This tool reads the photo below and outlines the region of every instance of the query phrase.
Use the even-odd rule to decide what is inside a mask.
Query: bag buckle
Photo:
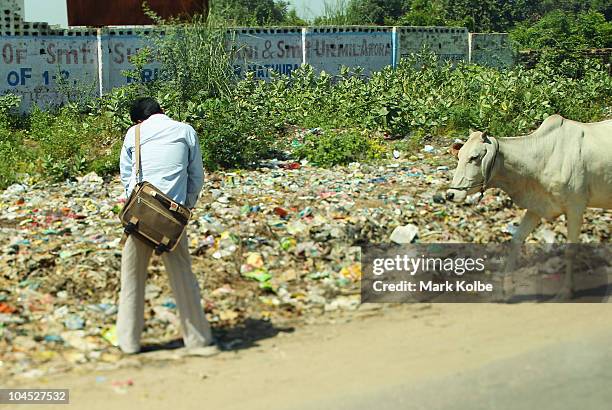
[[[164,236],[162,239],[161,243],[157,246],[155,248],[155,253],[156,255],[160,255],[164,253],[165,252],[169,252],[170,250],[168,246],[170,244],[170,240],[168,237]]]
[[[131,234],[136,231],[139,219],[137,217],[133,216],[132,216],[129,221],[124,228],[124,233],[126,236]]]

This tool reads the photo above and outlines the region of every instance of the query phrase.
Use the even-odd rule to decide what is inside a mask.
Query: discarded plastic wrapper
[[[118,341],[116,325],[115,327],[114,325],[102,331],[102,338],[112,345],[113,346],[118,346]]]
[[[441,147],[435,144],[432,153],[400,152],[399,159],[373,164],[354,163],[346,167],[316,168],[303,161],[298,169],[295,161],[270,161],[255,170],[210,173],[187,230],[195,274],[201,287],[205,311],[214,326],[220,317],[237,324],[249,318],[271,320],[306,317],[320,308],[328,312],[354,309],[360,300],[344,296],[358,291],[361,273],[359,253],[353,244],[401,242],[502,242],[510,239],[512,228],[523,215],[500,190],[490,189],[478,205],[459,205],[441,201],[451,179],[456,160],[447,153],[452,141]],[[0,267],[4,280],[0,295],[0,325],[4,342],[1,351],[4,372],[8,377],[43,376],[60,365],[87,363],[106,365],[120,359],[115,326],[121,254],[116,247],[122,232],[115,215],[125,198],[124,188],[117,177],[107,182],[93,173],[78,180],[54,185],[15,185],[0,193]],[[180,327],[173,324],[178,314],[161,259],[152,258],[146,287],[147,342],[163,343],[180,337]],[[609,242],[610,213],[587,211],[583,233],[596,242]],[[564,236],[557,223],[545,223],[533,236],[546,243]],[[393,235],[394,227],[402,227],[400,234]],[[21,352],[7,348],[18,345]]]

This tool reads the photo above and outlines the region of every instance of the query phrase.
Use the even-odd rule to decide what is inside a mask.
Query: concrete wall
[[[18,14],[23,15],[24,5],[25,1],[23,0],[0,0],[0,9],[7,9],[11,10],[15,13]]]
[[[505,33],[470,33],[470,62],[481,65],[500,68],[510,67],[514,64],[516,57],[507,34]]]
[[[316,70],[338,75],[341,66],[362,67],[365,75],[396,64],[403,57],[427,49],[439,55],[441,61],[471,61],[500,67],[513,64],[507,35],[471,35],[463,28],[431,27],[336,27],[315,28],[283,27],[279,28],[236,28],[228,32],[239,52],[234,69],[241,75],[252,71],[257,79],[269,80],[273,71],[288,75],[304,63],[311,64]],[[11,92],[24,96],[24,109],[35,101],[43,104],[59,98],[55,87],[57,76],[63,76],[72,84],[100,95],[130,82],[122,73],[133,68],[128,59],[146,44],[143,39],[153,28],[141,27],[108,28],[97,30],[76,28],[67,30],[60,30],[41,23],[25,23],[20,21],[9,35],[0,34],[0,94]],[[143,77],[152,80],[159,76],[160,64],[155,62],[144,68]]]
[[[236,45],[237,60],[235,64],[235,70],[240,75],[250,72],[254,73],[256,79],[269,80],[273,71],[288,76],[304,62],[303,35],[303,29],[295,26],[286,28],[240,28],[232,30],[228,33]]]
[[[55,30],[46,23],[38,22],[26,22],[23,20],[24,0],[0,0],[0,35],[10,36],[29,35],[46,35],[50,34],[53,35]]]
[[[322,71],[334,75],[338,74],[342,66],[363,68],[363,74],[368,75],[373,72],[382,70],[384,67],[392,65],[394,61],[392,29],[383,27],[336,27],[332,28],[314,28],[307,30],[305,35],[306,53],[306,62],[311,65],[318,71]]]
[[[98,79],[98,41],[95,35],[79,37],[55,36],[47,36],[34,38],[20,36],[0,37],[0,94],[11,92],[22,96],[24,107],[28,107],[34,102],[38,102],[42,105],[58,100],[56,85],[59,78],[63,78],[68,85],[81,87],[82,91],[97,94],[98,90],[96,86]]]
[[[130,61],[130,57],[137,53],[141,49],[147,45],[143,39],[150,33],[150,29],[117,28],[102,30],[99,35],[100,39],[100,46],[103,58],[100,60],[102,84],[102,88],[101,92],[105,93],[114,88],[123,86],[128,84],[133,80],[123,75],[125,71],[133,70],[134,68]],[[160,64],[156,61],[144,68],[142,75],[145,81],[155,80],[159,76]]]
[[[601,49],[591,49],[583,50],[579,52],[581,56],[600,62],[607,70],[610,75],[612,75],[612,48],[605,48]],[[534,50],[529,50],[527,51],[521,51],[516,59],[518,63],[527,68],[534,68],[541,58],[541,52]]]
[[[412,53],[419,53],[425,50],[432,52],[439,56],[441,61],[453,61],[451,62],[469,61],[469,31],[465,28],[437,27],[402,27],[397,29],[399,40],[399,44],[395,51],[399,53],[398,60],[406,57]]]

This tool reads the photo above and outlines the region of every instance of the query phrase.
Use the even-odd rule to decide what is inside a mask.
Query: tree
[[[307,22],[298,16],[296,11],[295,9],[291,9],[287,14],[283,22],[284,25],[291,26],[307,26],[309,22]]]
[[[519,24],[511,33],[514,40],[524,49],[533,49],[540,50],[544,49],[567,50],[567,51],[588,48],[612,47],[612,23],[605,20],[604,14],[594,11],[581,12],[577,14],[567,11],[555,10],[547,14],[534,24],[524,23]]]
[[[529,21],[535,23],[547,14],[553,11],[559,10],[577,14],[581,12],[591,11],[595,11],[603,14],[608,22],[612,17],[612,0],[515,0],[506,2],[509,19],[513,26],[521,22]]]
[[[323,0],[324,6],[324,10],[323,15],[317,16],[314,20],[314,25],[320,26],[337,25],[346,25],[355,24],[356,19],[349,15],[349,0]]]
[[[402,0],[351,0],[348,6],[348,14],[352,20],[352,24],[374,24],[376,25],[391,24],[397,19],[403,15],[405,11],[404,7],[406,3]]]
[[[521,23],[534,24],[553,11],[561,11],[576,16],[589,12],[599,13],[608,22],[612,17],[612,0],[324,0],[325,8],[324,15],[316,18],[313,24],[318,25],[443,25],[466,26],[471,32],[507,32]],[[210,0],[212,13],[235,25],[307,25],[305,21],[298,17],[294,9],[289,10],[289,2],[282,0]]]
[[[256,25],[258,26],[283,24],[289,16],[288,3],[284,1],[266,0],[212,0],[211,13],[221,17],[229,23],[235,25]]]
[[[446,25],[446,18],[445,5],[442,0],[414,0],[409,3],[407,12],[396,21],[396,24],[404,26],[437,26]]]
[[[456,25],[466,26],[472,32],[506,31],[509,23],[504,16],[504,4],[507,8],[507,3],[514,3],[501,0],[447,0],[447,19]]]

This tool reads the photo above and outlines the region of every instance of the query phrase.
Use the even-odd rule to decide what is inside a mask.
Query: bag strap
[[[135,175],[136,179],[136,183],[139,183],[142,175],[141,174],[142,170],[141,169],[141,149],[140,145],[141,129],[140,131],[141,124],[137,124],[135,128],[135,157],[136,173]]]

